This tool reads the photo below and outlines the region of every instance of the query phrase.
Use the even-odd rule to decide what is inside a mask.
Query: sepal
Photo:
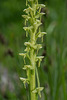
[[[29,42],[25,42],[24,45],[30,48],[27,49],[31,48],[36,49],[36,45],[33,45]]]
[[[25,63],[25,59],[27,55],[27,53],[19,53],[20,56],[23,56],[24,60],[24,64]]]
[[[39,49],[43,48],[42,47],[42,45],[41,44],[37,44],[36,46],[37,52],[38,54]]]
[[[40,64],[42,60],[44,57],[45,56],[40,56],[36,57],[36,63],[38,60],[38,67],[40,67]]]
[[[24,50],[29,52],[30,48],[32,48],[38,51],[38,50],[42,48],[42,45],[40,44],[33,45],[29,42],[25,42],[24,45],[28,47]]]
[[[26,32],[26,38],[28,36],[28,32],[32,32],[33,26],[29,26],[31,27],[23,27],[23,28]],[[25,23],[26,25],[26,22]]]
[[[28,14],[30,14],[28,13],[34,11],[32,7],[31,9],[30,5],[28,8],[23,10],[25,12]]]
[[[27,15],[22,15],[22,17],[28,20],[29,20],[30,18],[32,18]]]
[[[46,6],[43,4],[38,4],[37,6],[41,8],[44,8]]]
[[[43,4],[36,4],[35,7],[37,11],[39,8],[44,8],[46,6]]]
[[[28,0],[30,2],[34,0]]]
[[[32,93],[39,94],[40,98],[41,96],[41,91],[45,88],[43,87],[37,87],[36,89],[32,91]]]
[[[42,25],[41,21],[37,19],[35,23],[34,22],[34,26],[37,33],[37,31],[38,27]]]
[[[31,18],[29,15],[22,15],[23,18],[25,18],[25,24],[26,26],[26,22]]]
[[[19,53],[19,55],[24,57],[25,58],[26,57],[26,53]]]
[[[46,14],[44,13],[38,13],[35,17],[35,18],[39,18],[43,16],[44,15]]]
[[[48,33],[45,32],[38,32],[36,35],[36,40],[39,36],[39,38],[44,36],[44,35]]]
[[[23,51],[28,52],[30,51],[30,47],[27,46],[25,50]]]
[[[25,89],[26,87],[26,83],[29,84],[29,80],[25,78],[20,77],[20,80],[23,81],[24,85]]]
[[[36,47],[37,49],[41,49],[42,48],[42,44],[37,44]]]
[[[32,26],[28,27],[24,27],[22,28],[26,31],[29,31],[34,27]]]
[[[43,56],[37,56],[36,59],[36,61],[41,60],[45,57]]]
[[[25,70],[29,70],[27,69],[33,70],[33,67],[30,65],[25,65],[23,69]]]
[[[48,33],[45,32],[40,32],[38,36],[38,37],[42,37],[44,35]]]

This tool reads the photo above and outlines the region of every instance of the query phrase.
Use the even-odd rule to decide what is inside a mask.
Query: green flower
[[[29,80],[25,78],[20,77],[20,80],[23,81],[24,85],[25,89],[26,87],[26,83],[29,84]]]
[[[40,98],[41,96],[41,91],[45,88],[43,87],[37,87],[36,89],[32,91],[33,93],[38,94],[39,94]]]

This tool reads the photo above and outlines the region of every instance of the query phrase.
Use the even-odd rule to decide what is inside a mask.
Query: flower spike
[[[37,96],[39,93],[40,98],[41,96],[41,91],[45,88],[41,87],[40,88],[40,83],[39,79],[38,70],[37,66],[36,66],[38,62],[38,67],[40,67],[40,64],[42,60],[44,57],[45,56],[38,56],[38,51],[42,48],[42,44],[38,44],[37,41],[38,38],[42,38],[43,40],[43,36],[47,33],[45,32],[41,32],[41,28],[40,27],[42,24],[41,20],[42,16],[46,13],[41,12],[41,9],[46,6],[44,4],[40,4],[39,5],[38,0],[26,0],[26,4],[27,8],[23,10],[26,14],[21,16],[25,19],[25,26],[22,28],[24,29],[26,33],[26,37],[30,36],[28,37],[30,38],[29,41],[24,43],[25,47],[26,45],[25,53],[19,53],[19,55],[23,56],[24,60],[24,63],[26,59],[27,60],[23,68],[26,72],[27,78],[21,78],[20,76],[20,78],[23,82],[26,89],[26,84],[29,84],[30,86],[30,100],[37,100]],[[36,81],[37,83],[37,88],[36,85]]]

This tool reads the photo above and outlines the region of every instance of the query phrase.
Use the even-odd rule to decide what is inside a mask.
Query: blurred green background
[[[39,0],[39,3],[47,4],[45,10],[43,7],[42,12],[45,12],[46,14],[42,19],[42,23],[43,23],[42,27],[42,31],[46,31],[47,33],[47,34],[44,38],[43,47],[41,51],[40,49],[39,55],[44,55],[45,57],[42,62],[39,70],[39,74],[41,85],[42,86],[44,86],[44,90],[42,93],[42,98],[38,100],[67,100],[67,1],[65,0]],[[26,75],[25,71],[23,69],[22,71],[23,64],[24,66],[23,58],[18,56],[19,52],[24,52],[25,47],[24,44],[25,41],[29,41],[27,37],[26,39],[25,32],[23,29],[24,24],[24,20],[21,16],[23,13],[23,9],[27,8],[26,7],[25,4],[25,0],[0,0],[0,100],[29,100],[28,97],[28,90],[30,89],[24,89],[23,83],[19,80],[20,75],[21,76],[25,77]],[[41,41],[39,38],[39,42]]]

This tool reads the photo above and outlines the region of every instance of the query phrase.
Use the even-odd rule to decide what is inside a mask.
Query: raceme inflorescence
[[[27,78],[24,78],[20,77],[20,78],[23,82],[26,89],[26,84],[28,84],[30,88],[30,100],[38,100],[38,94],[41,98],[41,91],[45,88],[41,87],[40,86],[40,85],[38,73],[38,67],[40,67],[40,64],[42,60],[44,57],[45,56],[38,56],[38,52],[40,48],[41,49],[42,48],[42,44],[37,44],[37,40],[38,38],[42,38],[43,41],[43,37],[45,33],[46,35],[46,32],[41,32],[40,26],[42,25],[41,20],[42,16],[46,13],[41,12],[41,9],[45,7],[45,6],[44,4],[40,4],[39,5],[38,0],[26,0],[26,4],[27,8],[23,10],[25,13],[26,14],[21,16],[25,19],[25,27],[22,28],[26,31],[26,37],[30,36],[29,37],[30,39],[29,41],[24,43],[25,47],[26,45],[25,53],[19,53],[19,55],[23,56],[24,62],[25,66],[24,64],[23,70],[26,70],[27,74]],[[28,63],[24,60],[28,59]],[[36,84],[37,81],[37,86]]]

